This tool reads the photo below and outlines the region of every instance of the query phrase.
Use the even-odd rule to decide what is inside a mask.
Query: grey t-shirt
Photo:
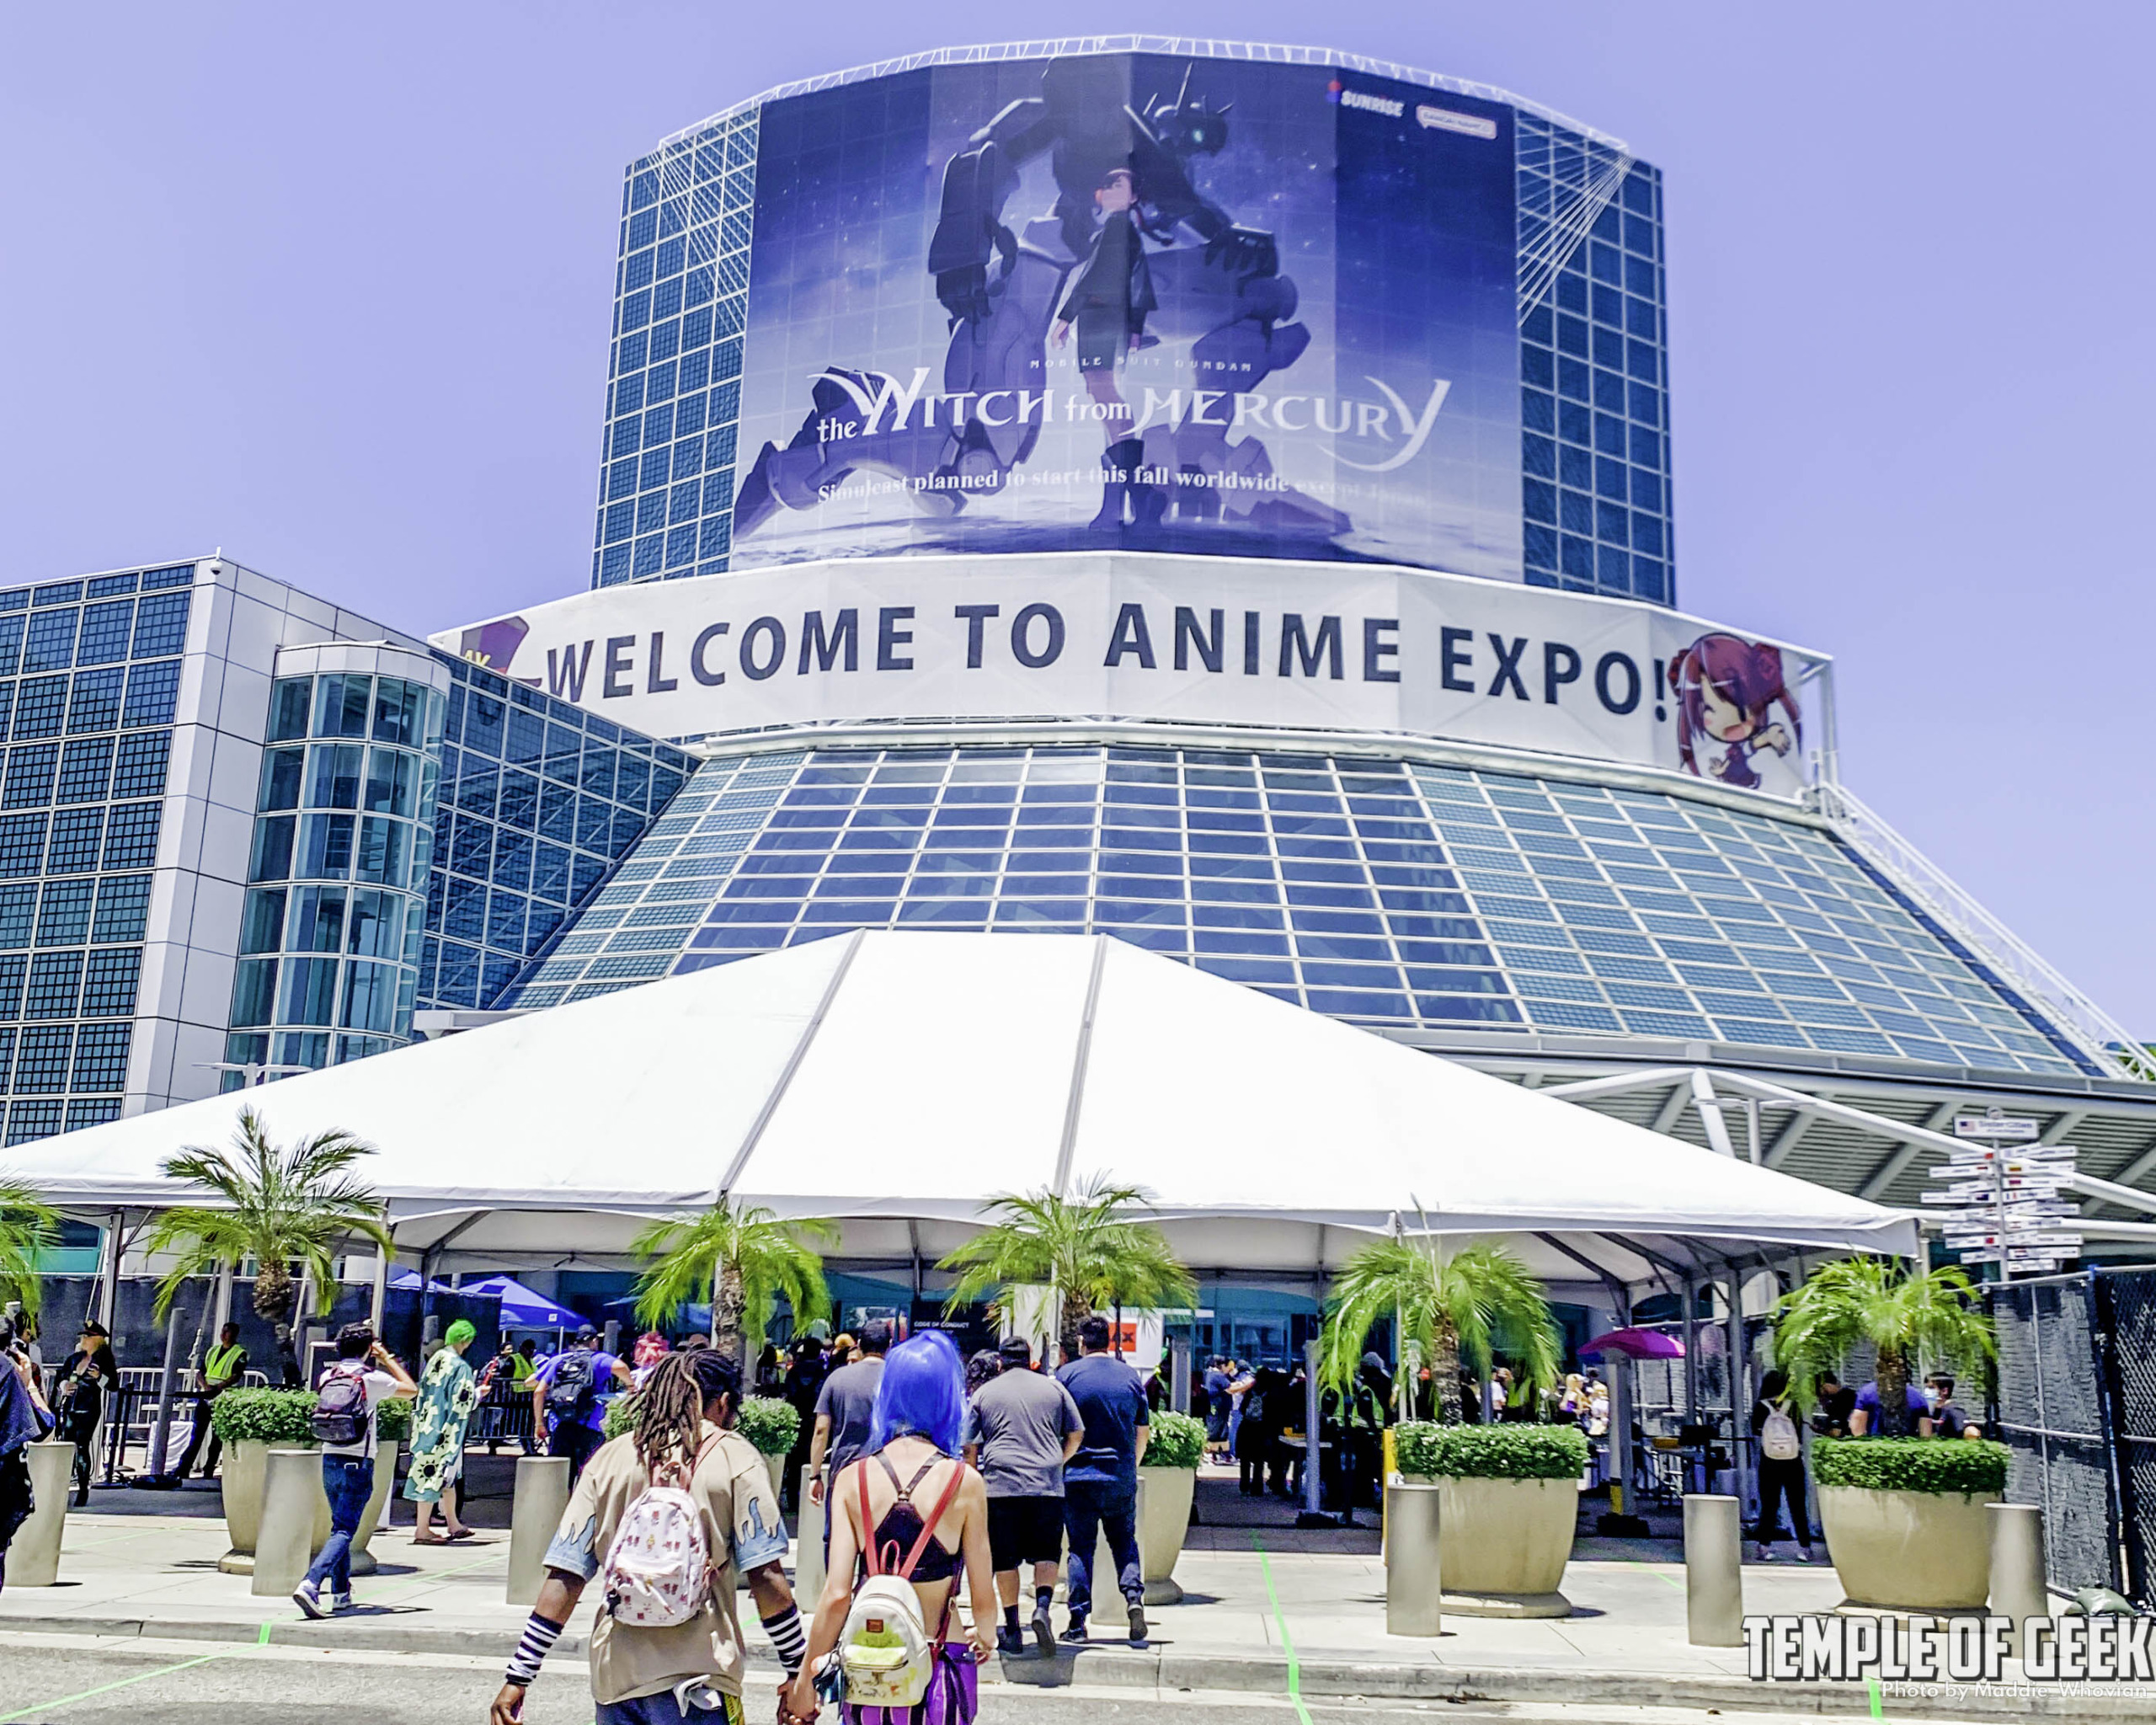
[[[1083,1419],[1069,1391],[1053,1377],[1026,1369],[1006,1370],[982,1386],[969,1405],[963,1442],[979,1446],[980,1467],[990,1498],[1037,1496],[1061,1497],[1064,1493],[1064,1448],[1067,1436],[1084,1431]]]
[[[823,1384],[815,1407],[816,1415],[830,1418],[831,1430],[825,1457],[827,1467],[835,1473],[867,1453],[870,1439],[873,1408],[883,1370],[884,1359],[871,1355],[833,1373]]]

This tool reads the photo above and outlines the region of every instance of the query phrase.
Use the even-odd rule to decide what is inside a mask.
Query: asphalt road
[[[108,1641],[35,1636],[0,1642],[0,1725],[483,1725],[499,1680],[499,1662],[432,1655],[353,1653],[172,1641]],[[1304,1725],[1286,1696],[1163,1696],[1102,1690],[1042,1691],[992,1685],[985,1690],[979,1725],[1160,1725],[1166,1712],[1195,1725]],[[1479,1706],[1374,1701],[1309,1705],[1308,1725],[1401,1725],[1441,1717],[1447,1725],[1486,1725],[1493,1721],[1629,1722],[1629,1725],[1705,1725],[1705,1715],[1663,1709]],[[586,1725],[592,1717],[584,1666],[556,1660],[528,1698],[527,1725]],[[748,1709],[750,1725],[766,1725],[772,1717],[772,1690],[752,1679]],[[1716,1725],[1736,1725],[1737,1716],[1723,1715]]]

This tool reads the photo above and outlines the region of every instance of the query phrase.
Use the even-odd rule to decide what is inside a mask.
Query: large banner
[[[1684,771],[1731,788],[1793,798],[1808,783],[1824,726],[1810,677],[1827,662],[1819,655],[1638,603],[1390,569],[1094,553],[1043,558],[836,560],[794,569],[607,588],[434,638],[436,644],[647,734],[680,738],[792,724],[919,718],[1124,718],[1417,734]]]
[[[1513,114],[1503,105],[1327,68],[1136,53],[942,67],[774,101],[760,113],[732,555],[735,569],[864,553],[1065,551],[1107,544],[1246,556],[1393,563],[1518,581],[1521,497]]]

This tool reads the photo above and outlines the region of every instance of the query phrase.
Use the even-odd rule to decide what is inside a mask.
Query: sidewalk
[[[1704,1707],[1862,1717],[1871,1710],[1861,1686],[1756,1685],[1745,1680],[1743,1650],[1694,1648],[1685,1642],[1684,1573],[1665,1546],[1582,1539],[1565,1583],[1575,1614],[1564,1620],[1513,1621],[1451,1617],[1434,1642],[1389,1637],[1384,1631],[1383,1573],[1373,1534],[1345,1536],[1369,1550],[1308,1549],[1343,1536],[1217,1527],[1193,1530],[1204,1549],[1187,1549],[1176,1570],[1184,1601],[1150,1611],[1154,1638],[1145,1649],[1106,1641],[1051,1662],[1016,1658],[984,1674],[989,1681],[1108,1687],[1173,1699],[1182,1690],[1235,1690],[1261,1694]],[[309,1623],[287,1601],[251,1597],[247,1579],[216,1571],[227,1544],[222,1521],[195,1516],[106,1514],[70,1518],[59,1587],[0,1592],[0,1630],[506,1657],[527,1614],[503,1602],[507,1535],[486,1546],[414,1548],[403,1526],[376,1536],[377,1573],[355,1582],[353,1614]],[[2148,1698],[2056,1694],[1887,1704],[1891,1717],[2095,1718],[2147,1717]],[[1830,1566],[1747,1565],[1747,1610],[1765,1614],[1833,1610],[1841,1594]],[[564,1656],[581,1655],[590,1618],[586,1605],[560,1643]],[[751,1657],[768,1661],[768,1650],[751,1628]]]

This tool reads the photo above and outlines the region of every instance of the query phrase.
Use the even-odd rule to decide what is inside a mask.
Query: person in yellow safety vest
[[[173,1472],[176,1478],[185,1479],[206,1438],[208,1446],[200,1476],[209,1479],[216,1471],[221,1455],[221,1445],[212,1429],[211,1406],[219,1396],[241,1381],[247,1363],[247,1350],[238,1343],[238,1326],[228,1322],[222,1327],[218,1341],[205,1349],[200,1371],[200,1387],[195,1398],[193,1429],[185,1451]]]

